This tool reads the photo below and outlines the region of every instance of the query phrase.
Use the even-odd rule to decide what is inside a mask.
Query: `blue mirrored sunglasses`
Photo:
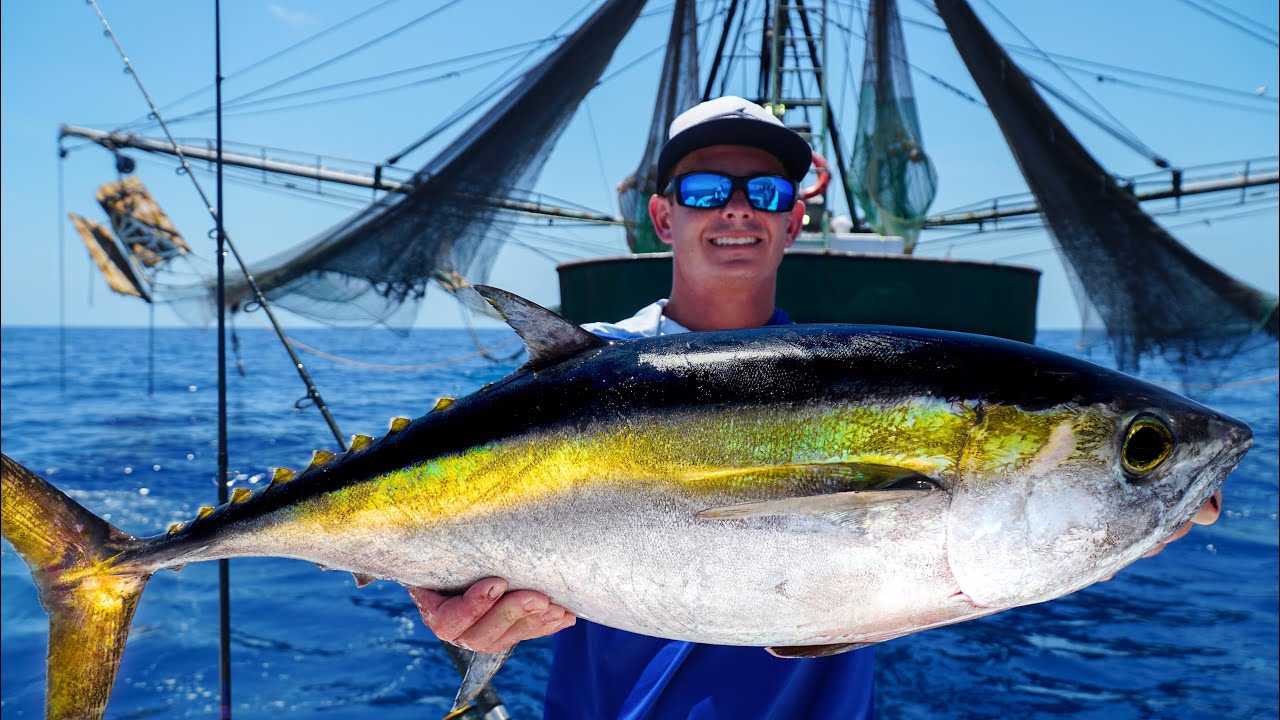
[[[685,174],[673,178],[664,190],[664,193],[674,193],[678,204],[690,208],[721,208],[728,204],[733,192],[742,188],[751,208],[767,212],[786,212],[794,207],[797,194],[797,184],[790,179],[775,175],[760,175],[743,177],[705,171]]]

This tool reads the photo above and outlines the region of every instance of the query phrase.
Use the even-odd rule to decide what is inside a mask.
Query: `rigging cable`
[[[256,114],[279,112],[321,106],[328,106],[336,103],[371,97],[447,80],[459,78],[463,73],[476,71],[489,66],[504,62],[520,53],[513,53],[459,70],[451,71],[393,86],[335,97],[283,106],[277,107],[253,109],[240,109],[244,106],[232,107],[232,115],[238,117]],[[269,103],[291,96],[317,93],[334,87],[330,86],[254,101],[243,105],[252,105]]]
[[[1008,43],[1005,48],[1015,54],[1032,57],[1043,62],[1048,57],[1058,61],[1076,72],[1096,76],[1096,71],[1070,65],[1074,63],[1134,75],[1176,85],[1181,85],[1202,90],[1275,103],[1280,103],[1280,97],[1256,91],[1250,91],[1186,79],[1079,57],[1066,54],[1033,49],[1028,47]],[[931,30],[940,34],[946,35],[948,30],[944,27],[911,18],[903,17],[902,22]],[[1197,98],[1203,101],[1217,103],[1205,98]],[[848,7],[854,7],[855,3],[850,3]]]
[[[908,60],[908,65],[916,72],[943,88],[950,91],[965,100],[986,109],[986,103],[951,83]],[[858,33],[849,25],[844,25],[832,19],[831,23],[841,30],[854,37],[866,42],[865,25],[864,21],[864,33]]]
[[[1163,168],[1169,167],[1169,162],[1145,144],[1102,104],[1082,87],[1068,74],[1046,53],[1035,44],[1033,40],[997,8],[992,0],[984,0],[987,6],[1008,25],[1026,42],[1050,64],[1096,107],[1114,123],[1114,127],[1108,127],[1094,116],[1087,114],[1085,116],[1111,134],[1119,138],[1137,152],[1146,156],[1157,166]],[[1039,85],[1069,104],[1064,95],[1052,88],[1042,81],[1031,78]],[[1121,136],[1128,136],[1127,140]]]
[[[310,74],[352,56],[424,21],[456,4],[462,0],[447,0],[446,2],[408,22],[378,36],[355,47],[279,80],[266,85],[232,99],[229,103],[237,103],[266,91]]]
[[[247,64],[239,69],[226,75],[223,79],[231,79],[237,77],[250,70],[258,69],[267,64],[336,30],[344,28],[351,23],[371,14],[399,0],[384,0],[383,2],[355,14],[276,52]],[[163,108],[168,109],[194,98],[209,90],[211,86],[207,85],[196,89],[177,99],[164,104]],[[153,119],[149,116],[130,123],[125,127],[133,127],[149,125]]]
[[[1264,42],[1273,47],[1280,47],[1280,43],[1276,39],[1262,34],[1253,29],[1239,23],[1209,8],[1202,6],[1191,0],[1182,0],[1183,3],[1207,15],[1248,35]]]
[[[743,6],[742,17],[739,21],[738,28],[738,32],[733,34],[733,42],[729,49],[728,60],[721,78],[719,91],[719,95],[723,96],[726,92],[730,78],[730,76],[735,68],[738,50],[739,45],[743,37],[746,18],[750,4],[750,0],[744,0]]]
[[[711,99],[712,88],[718,73],[723,57],[724,50],[740,0],[731,0],[717,46],[712,58],[712,64],[708,74],[702,97],[703,102]]]
[[[516,44],[369,76],[252,100],[228,103],[224,108],[233,110],[237,116],[246,115],[258,112],[272,112],[298,109],[319,104],[314,102],[254,110],[245,109],[294,98],[309,96],[354,85],[361,85],[449,64],[478,58],[531,45],[543,45],[562,38],[564,36],[552,36]],[[514,51],[496,59],[437,75],[379,89],[326,99],[318,102],[325,104],[361,98],[404,89],[437,81],[459,77],[463,73],[471,72],[504,61],[521,54]],[[211,110],[207,109],[190,113],[171,120],[171,123],[184,122],[210,114]]]
[[[497,77],[443,121],[401,150],[387,158],[385,165],[395,165],[406,155],[417,149],[460,121],[512,85],[522,77],[514,74],[521,63],[517,62],[504,74]],[[572,15],[553,31],[553,34],[560,34],[588,9],[584,6]],[[535,51],[531,50],[525,54],[525,59]]]
[[[1056,98],[1094,124],[1136,152],[1152,160],[1157,167],[1166,168],[1170,167],[1168,161],[1156,153],[1133,134],[1108,124],[1102,119],[1074,100],[1036,76],[1024,70],[1024,74],[1036,85]]]

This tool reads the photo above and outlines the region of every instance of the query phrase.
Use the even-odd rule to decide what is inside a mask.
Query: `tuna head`
[[[976,420],[957,470],[948,519],[947,558],[961,593],[956,598],[981,607],[1004,608],[1050,600],[1099,581],[1141,557],[1185,523],[1214,493],[1252,444],[1252,433],[1245,424],[1180,396],[1117,373],[1108,373],[1108,400],[1081,404],[1078,398],[1030,411],[1012,406],[977,407]]]

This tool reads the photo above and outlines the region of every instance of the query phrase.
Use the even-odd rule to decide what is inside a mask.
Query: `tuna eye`
[[[1165,424],[1153,416],[1143,415],[1135,419],[1126,431],[1121,454],[1123,468],[1130,475],[1143,476],[1149,475],[1167,460],[1172,453],[1174,440],[1172,434]]]

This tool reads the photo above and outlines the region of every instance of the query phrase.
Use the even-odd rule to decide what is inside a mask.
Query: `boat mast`
[[[828,156],[828,130],[831,117],[827,94],[826,69],[827,0],[772,0],[768,30],[767,84],[763,105],[809,142],[814,151],[823,156]],[[825,208],[825,193],[806,200],[809,220],[805,228],[811,231],[820,229],[822,246],[827,246],[829,227],[829,214]],[[787,116],[788,110],[805,108],[803,122]]]

